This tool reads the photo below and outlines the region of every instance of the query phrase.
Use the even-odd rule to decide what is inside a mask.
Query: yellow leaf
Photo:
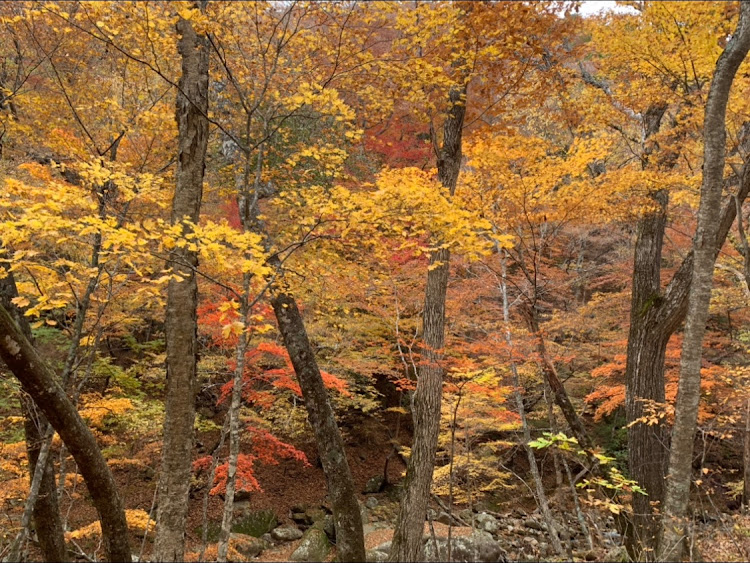
[[[28,306],[30,302],[26,297],[20,296],[12,299],[11,302],[15,305],[20,308],[24,308]]]

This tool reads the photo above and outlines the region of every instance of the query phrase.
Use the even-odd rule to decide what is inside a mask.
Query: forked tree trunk
[[[434,467],[440,423],[442,397],[443,369],[441,365],[445,323],[445,304],[450,265],[450,252],[445,248],[432,253],[428,272],[423,317],[423,346],[415,391],[413,397],[413,413],[414,431],[411,451],[390,554],[390,561],[421,561],[423,548],[422,537]],[[454,87],[450,93],[450,112],[443,125],[443,143],[438,159],[438,176],[443,188],[452,196],[456,188],[462,156],[462,130],[465,114],[466,87]]]
[[[664,402],[666,348],[670,337],[683,321],[687,308],[687,299],[692,280],[693,250],[689,251],[665,289],[661,292],[660,279],[661,250],[666,222],[665,212],[667,201],[667,193],[658,191],[652,196],[657,209],[639,220],[638,226],[633,275],[633,288],[626,368],[626,409],[630,474],[649,495],[636,495],[633,501],[633,516],[626,532],[626,544],[630,557],[637,560],[655,558],[659,525],[652,508],[663,501],[664,485],[668,455],[668,436],[661,425],[631,424],[643,415],[644,401]],[[750,191],[750,167],[746,164],[738,176],[738,188],[736,194],[725,202],[720,218],[715,255],[722,246],[736,217],[737,206],[742,204]],[[644,126],[647,139],[659,129],[664,108],[656,105],[645,113]]]
[[[28,500],[33,507],[33,520],[43,557],[48,561],[67,561],[63,527],[61,521],[53,467],[48,458],[42,460],[46,465],[40,476],[41,482],[35,486],[34,480],[38,458],[45,439],[44,435],[49,426],[46,419],[29,397],[24,394],[21,398],[21,405],[23,414],[26,446],[29,463],[30,483],[30,496]],[[19,296],[13,273],[6,265],[4,278],[0,279],[0,303],[11,315],[26,338],[32,341],[31,329],[27,319],[11,300]],[[16,554],[10,553],[10,560],[17,559]],[[36,491],[35,499],[32,491]]]
[[[739,67],[750,49],[750,2],[741,2],[739,23],[736,30],[717,62],[707,101],[704,122],[704,156],[703,177],[697,227],[693,243],[694,259],[681,358],[680,377],[672,436],[661,539],[658,552],[660,559],[681,559],[686,532],[683,520],[687,512],[692,474],[692,458],[700,395],[700,374],[703,343],[713,282],[713,273],[716,257],[726,149],[726,110],[732,83]]]
[[[339,561],[365,562],[365,553],[362,520],[351,473],[345,453],[344,444],[335,419],[335,415],[299,310],[293,295],[278,288],[272,297],[271,302],[285,346],[288,352],[301,388],[309,420],[313,429],[319,454],[327,482],[335,524],[337,553]]]
[[[153,556],[155,561],[184,561],[185,537],[194,432],[197,349],[197,283],[195,272],[198,262],[197,253],[185,247],[173,249],[168,265],[182,280],[171,279],[168,285],[166,316],[167,389],[161,475],[158,492],[157,531]],[[176,27],[181,36],[178,47],[183,62],[177,97],[176,116],[178,127],[178,150],[176,184],[171,217],[172,224],[183,224],[183,231],[189,231],[189,226],[183,223],[186,218],[196,224],[199,218],[208,134],[208,51],[206,39],[197,35],[189,21],[180,19]]]
[[[6,309],[0,305],[0,356],[57,432],[77,463],[99,515],[107,554],[111,561],[131,561],[131,553],[128,539],[129,535],[123,507],[111,472],[99,449],[94,437],[57,381],[55,376],[20,330]]]

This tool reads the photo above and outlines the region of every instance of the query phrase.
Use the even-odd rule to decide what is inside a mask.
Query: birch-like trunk
[[[218,547],[218,554],[217,561],[221,563],[226,562],[233,518],[238,460],[240,452],[240,415],[242,396],[243,377],[245,365],[245,358],[249,337],[247,333],[248,325],[248,309],[251,275],[245,273],[239,311],[241,316],[242,329],[236,349],[236,365],[233,378],[233,384],[230,407],[228,415],[229,419],[229,453],[224,507]]]
[[[686,535],[685,518],[688,506],[692,473],[692,458],[700,395],[702,346],[713,282],[713,273],[718,247],[718,233],[726,151],[726,110],[731,88],[736,72],[750,49],[750,2],[744,1],[740,5],[740,17],[736,30],[717,62],[707,101],[704,122],[704,154],[703,177],[697,227],[693,243],[694,256],[692,276],[683,342],[679,382],[665,499],[663,509],[662,535],[659,547],[659,560],[681,559]]]
[[[501,258],[501,291],[503,307],[503,319],[505,326],[505,337],[510,356],[509,361],[514,389],[513,395],[521,422],[523,439],[523,448],[526,453],[532,477],[535,487],[535,494],[537,502],[548,530],[553,548],[559,555],[563,555],[564,549],[558,535],[557,525],[551,512],[536,459],[533,450],[529,445],[531,441],[531,434],[526,415],[523,399],[520,392],[521,385],[516,364],[513,358],[513,341],[510,329],[510,315],[507,286],[507,272],[506,257]]]

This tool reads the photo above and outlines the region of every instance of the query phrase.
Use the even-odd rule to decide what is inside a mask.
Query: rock
[[[267,543],[269,545],[273,543],[273,538],[271,534],[270,533],[266,533],[261,536],[261,539]]]
[[[378,545],[374,550],[379,551],[388,554],[390,551],[392,545],[392,541],[387,541],[382,544]]]
[[[263,540],[256,537],[240,533],[232,533],[230,536],[230,547],[235,549],[245,557],[250,558],[258,556],[262,551],[268,547],[267,543]]]
[[[322,520],[322,529],[333,543],[336,537],[335,524],[333,516],[327,513]]]
[[[384,475],[380,474],[372,477],[367,481],[363,490],[363,494],[374,494],[382,492],[383,488],[385,487],[386,481]]]
[[[388,554],[382,551],[376,550],[368,550],[366,553],[366,560],[368,563],[372,562],[375,563],[379,563],[388,561]]]
[[[305,512],[293,512],[291,515],[291,519],[296,523],[306,526],[311,524],[311,520],[310,522]]]
[[[282,541],[287,542],[296,540],[301,538],[303,534],[298,528],[289,526],[281,526],[272,530],[271,533],[272,538],[278,541]]]
[[[621,537],[618,531],[613,530],[603,532],[604,539],[607,540],[618,546],[621,542]]]
[[[322,561],[326,559],[331,549],[331,545],[326,534],[320,527],[315,526],[308,529],[303,536],[298,548],[290,555],[290,560],[294,561],[307,562]]]
[[[571,539],[571,535],[569,531],[567,529],[563,528],[558,531],[559,538],[563,541],[567,541]]]
[[[269,532],[278,526],[278,520],[275,514],[272,510],[259,510],[244,513],[240,518],[236,518],[232,526],[232,532],[249,535],[258,538]]]
[[[374,497],[369,497],[365,502],[365,506],[369,509],[373,509],[377,507],[379,503],[378,499]]]
[[[305,511],[305,515],[309,524],[313,524],[323,519],[326,515],[326,511],[319,507],[317,508],[309,508]]]
[[[574,551],[573,553],[574,557],[578,559],[582,559],[586,561],[595,561],[599,559],[598,555],[597,555],[596,551],[590,550],[581,550],[579,551]]]
[[[473,511],[469,509],[464,509],[459,512],[458,513],[458,517],[465,521],[465,522],[470,523],[472,520],[473,515]]]
[[[246,490],[236,490],[234,496],[234,502],[242,502],[249,501],[251,497],[251,492]]]
[[[475,561],[480,562],[495,562],[507,560],[507,554],[500,544],[489,533],[481,531],[475,531],[472,535],[455,537],[451,541],[451,561],[466,563]],[[435,542],[432,538],[428,538],[425,547],[425,561],[445,561],[447,557],[447,538],[437,538]]]
[[[534,549],[538,549],[539,543],[537,539],[529,536],[523,538],[523,542],[528,546]]]
[[[450,525],[454,523],[454,521],[450,514],[446,512],[440,512],[436,519],[437,522],[447,525]]]
[[[546,530],[546,525],[535,520],[531,518],[527,518],[529,519],[524,520],[523,525],[528,528],[539,531],[543,531]]]
[[[604,561],[617,562],[625,562],[629,561],[628,553],[625,547],[620,546],[612,549],[608,551],[604,557]]]
[[[475,520],[477,527],[489,533],[494,534],[499,530],[499,523],[497,519],[493,516],[484,512],[482,512],[476,515]]]
[[[237,514],[247,513],[251,511],[251,503],[249,499],[244,501],[235,501],[233,505],[233,509],[236,515]]]

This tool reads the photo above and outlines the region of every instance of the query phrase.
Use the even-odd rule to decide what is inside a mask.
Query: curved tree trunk
[[[319,454],[327,481],[329,496],[331,502],[336,532],[338,561],[365,562],[364,537],[360,510],[343,443],[322,377],[300,313],[294,297],[286,291],[277,290],[271,301],[283,340],[291,360],[301,388],[310,423],[313,429]]]
[[[161,475],[158,492],[157,531],[153,556],[155,561],[179,561],[184,559],[185,537],[194,432],[197,351],[197,281],[194,273],[198,263],[197,253],[184,247],[174,249],[167,266],[182,280],[171,279],[168,286],[166,316],[167,389]],[[177,97],[176,118],[178,126],[178,151],[176,183],[171,220],[172,224],[179,224],[187,219],[196,224],[199,218],[208,134],[208,49],[205,37],[198,36],[189,21],[180,19],[176,27],[181,36],[178,46],[182,59],[182,70]],[[183,223],[183,231],[189,231],[189,225]]]
[[[43,557],[48,561],[66,561],[67,557],[63,528],[60,515],[53,467],[47,456],[44,470],[41,476],[41,481],[36,488],[37,493],[36,498],[29,499],[33,505],[33,520]],[[45,436],[46,431],[49,427],[47,420],[29,397],[24,394],[21,398],[27,454],[29,462],[30,486],[33,492],[36,467]],[[31,329],[27,320],[22,313],[12,302],[12,298],[19,297],[13,274],[6,265],[4,278],[0,279],[0,303],[12,316],[21,331],[28,340],[32,341]],[[14,554],[10,553],[12,559]]]
[[[443,369],[441,365],[445,322],[445,304],[450,265],[450,252],[446,249],[441,249],[431,254],[427,280],[423,318],[423,347],[415,391],[413,397],[413,412],[414,432],[411,452],[390,554],[390,561],[417,561],[421,559],[423,548],[422,538],[433,473],[440,423],[442,395]],[[462,131],[465,114],[466,87],[454,87],[450,93],[450,112],[443,125],[444,138],[438,161],[438,176],[442,185],[452,196],[456,188],[462,156]]]
[[[102,456],[94,437],[57,381],[55,376],[20,330],[6,309],[0,305],[0,356],[41,410],[73,456],[80,469],[100,518],[108,558],[113,561],[131,561],[128,530],[122,503],[112,474]]]
[[[681,559],[685,535],[683,519],[687,511],[692,473],[692,458],[700,395],[700,373],[703,343],[713,282],[713,273],[718,245],[718,232],[726,150],[726,110],[732,83],[739,67],[750,49],[750,2],[742,2],[737,29],[717,62],[707,101],[704,122],[704,166],[697,228],[693,243],[694,259],[681,358],[680,378],[670,454],[669,469],[663,513],[662,536],[658,551],[660,559]]]

